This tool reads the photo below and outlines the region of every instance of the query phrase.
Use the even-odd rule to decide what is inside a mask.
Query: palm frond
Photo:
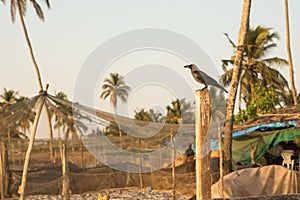
[[[224,34],[232,46],[234,48],[238,47],[236,45],[231,39],[228,34],[229,33],[224,33]]]
[[[31,0],[32,3],[35,9],[36,13],[41,20],[44,21],[44,15],[42,9],[38,3],[34,0]]]
[[[14,24],[16,17],[16,10],[17,4],[16,6],[17,1],[16,3],[17,0],[11,0],[10,10],[11,16],[11,18]]]
[[[282,58],[276,57],[272,57],[274,58],[270,58],[264,59],[261,61],[269,65],[270,66],[274,66],[274,65],[279,67],[283,66],[288,65],[288,61]]]
[[[50,1],[49,0],[45,0],[46,4],[49,9],[51,8],[50,3]]]

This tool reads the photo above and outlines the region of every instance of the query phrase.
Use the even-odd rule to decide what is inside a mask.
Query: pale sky
[[[212,61],[212,65],[217,71],[208,73],[217,79],[222,72],[221,67],[221,59],[229,58],[234,53],[223,32],[228,33],[234,41],[237,41],[243,0],[238,1],[234,0],[220,1],[213,0],[207,1],[192,0],[188,1],[174,0],[170,1],[144,0],[119,1],[115,0],[105,1],[93,0],[87,1],[66,0],[62,1],[50,1],[52,9],[48,10],[41,0],[45,15],[45,23],[38,19],[30,4],[25,18],[40,69],[44,85],[50,83],[49,93],[53,94],[56,91],[63,91],[72,99],[76,80],[84,63],[92,52],[100,45],[115,36],[125,32],[143,28],[154,28],[170,30],[185,36],[192,40],[202,47]],[[10,18],[10,1],[6,1],[6,5],[0,5],[0,64],[1,68],[0,79],[0,90],[2,94],[4,87],[18,91],[22,95],[31,97],[37,94],[39,90],[33,66],[30,59],[21,27],[19,21],[13,24]],[[284,10],[283,0],[261,0],[252,2],[250,26],[255,27],[259,25],[272,28],[279,33],[281,39],[278,43],[278,48],[269,55],[286,58]],[[300,49],[300,28],[298,20],[300,19],[300,0],[289,0],[290,14],[291,43],[294,64],[296,89],[300,90],[300,59],[299,55]],[[176,97],[169,89],[169,97],[153,93],[153,96],[160,96],[162,100],[152,99],[154,103],[147,95],[146,100],[130,97],[131,101],[135,98],[134,105],[130,105],[132,109],[157,104],[165,108],[167,102]],[[179,59],[176,65],[182,64],[186,61],[167,55],[161,54],[157,56],[162,60],[167,60],[170,66],[174,60]],[[123,71],[127,73],[129,68],[120,65],[120,68],[116,67],[107,72]],[[189,72],[181,69],[176,72],[191,79]],[[288,80],[287,67],[282,67],[282,71]],[[95,100],[101,91],[99,87],[99,91],[95,90]],[[95,103],[96,107],[103,108],[96,103]],[[139,94],[138,88],[134,94]],[[99,65],[99,71],[103,70]]]

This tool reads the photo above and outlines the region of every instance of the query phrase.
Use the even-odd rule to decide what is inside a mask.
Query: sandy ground
[[[105,191],[97,193],[96,193],[75,194],[70,196],[70,200],[171,200],[172,198],[172,194],[168,192],[153,191],[143,190],[117,190],[113,191]],[[65,198],[61,195],[34,195],[32,196],[28,196],[24,199],[31,200],[62,200]],[[189,198],[185,196],[180,195],[176,195],[176,200],[188,200]],[[10,200],[16,200],[19,198],[10,198]]]

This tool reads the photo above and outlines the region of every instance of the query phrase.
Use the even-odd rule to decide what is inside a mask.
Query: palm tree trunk
[[[121,139],[122,135],[122,133],[120,125],[116,122],[116,123],[118,127],[120,139]],[[118,115],[117,110],[115,105],[114,108],[114,112],[117,117],[118,117]]]
[[[251,4],[251,0],[244,0],[240,30],[238,41],[238,45],[237,47],[232,78],[230,86],[230,91],[228,99],[226,115],[225,121],[224,134],[225,135],[224,140],[224,176],[232,171],[232,165],[231,161],[232,157],[232,136],[233,120],[235,103],[238,86],[238,82],[240,75],[241,68],[243,57],[243,52],[246,39],[246,35],[248,31],[249,25],[249,20]]]
[[[20,18],[25,37],[29,50],[29,54],[30,52],[31,59],[34,65],[36,74],[38,79],[38,84],[41,92],[43,89],[43,84],[42,86],[41,76],[39,70],[38,65],[35,58],[33,50],[29,37],[25,23],[22,13],[21,8],[19,1],[20,0],[17,0],[18,11]]]
[[[44,107],[47,121],[48,127],[49,141],[49,145],[50,161],[53,163],[55,163],[54,157],[53,146],[53,134],[51,120],[49,111],[48,106],[46,101],[44,105]]]
[[[42,109],[45,101],[45,97],[43,95],[40,99],[34,121],[31,133],[31,135],[27,150],[24,163],[23,172],[22,176],[21,185],[19,189],[20,199],[20,200],[24,200],[25,198],[25,188],[27,176],[29,161],[31,154],[31,152],[33,145],[38,124]]]
[[[290,39],[289,22],[289,17],[288,4],[288,0],[284,0],[285,11],[285,15],[286,33],[286,44],[288,59],[289,66],[290,80],[290,85],[293,98],[294,104],[295,105],[297,105],[297,93],[295,88],[294,77],[293,65],[292,58],[290,43]]]

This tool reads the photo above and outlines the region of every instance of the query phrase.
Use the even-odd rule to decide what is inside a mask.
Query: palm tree
[[[272,66],[282,66],[287,64],[287,61],[284,59],[276,57],[266,57],[271,50],[277,46],[274,40],[279,39],[279,35],[276,32],[272,33],[270,32],[271,28],[266,28],[261,26],[257,26],[254,30],[250,28],[247,34],[246,41],[244,48],[244,52],[241,69],[241,77],[238,83],[240,89],[239,92],[239,103],[243,99],[247,106],[254,101],[254,86],[257,84],[263,87],[269,87],[274,90],[285,100],[289,93],[288,82],[280,72]],[[232,80],[233,68],[229,68],[229,64],[233,65],[236,57],[236,54],[229,59],[222,60],[224,73],[220,80],[224,86],[228,86]],[[238,46],[229,38],[228,34],[225,34],[232,45],[234,49]]]
[[[9,106],[17,102],[18,96],[18,92],[11,89],[7,90],[5,87],[4,90],[3,94],[0,95],[0,99],[2,99],[3,100],[2,105],[2,111],[8,114],[9,115],[10,113]],[[11,139],[11,136],[13,132],[15,136],[16,134],[16,125],[15,127],[16,122],[12,120],[7,121],[7,120],[2,119],[4,124],[6,124],[6,128],[5,130],[7,133],[7,135],[9,143],[10,143]]]
[[[2,99],[4,104],[3,103],[4,108],[6,104],[7,107],[8,105],[16,102],[18,98],[18,92],[11,89],[7,90],[5,87],[4,90],[3,94],[0,95],[0,99]]]
[[[139,109],[137,109],[133,112],[135,112],[134,119],[140,120],[143,121],[150,122],[151,118],[150,120],[150,115],[148,111],[144,111],[146,110],[143,108]]]
[[[177,99],[176,100],[171,102],[171,105],[169,105],[165,108],[167,108],[167,112],[166,119],[165,118],[166,123],[176,124],[187,123],[194,123],[195,119],[194,118],[194,113],[192,109],[192,104],[184,99],[181,100]]]
[[[149,122],[154,122],[159,123],[163,122],[164,118],[162,114],[158,111],[155,112],[153,109],[150,109],[146,111],[144,108],[140,108],[142,109],[136,109],[135,112],[134,118],[138,120]]]
[[[31,44],[26,26],[24,18],[24,16],[27,10],[27,0],[11,0],[11,6],[10,4],[12,21],[15,22],[16,15],[16,11],[18,12],[20,19],[22,27],[29,51],[35,70],[37,77],[39,87],[40,91],[46,94],[46,92],[44,92],[40,73],[38,65],[34,55],[33,49]],[[37,112],[35,118],[34,124],[33,125],[32,132],[25,159],[23,172],[21,185],[20,188],[20,200],[23,200],[25,197],[24,192],[25,194],[25,189],[26,179],[29,161],[30,156],[34,138],[35,136],[37,126],[40,115],[45,102],[45,97],[41,96],[41,101],[39,101],[40,105],[38,107]],[[42,10],[40,6],[37,2],[36,0],[30,0],[38,16],[41,20],[44,20],[44,15]],[[48,123],[51,122],[49,114],[47,110],[46,111],[46,115]],[[47,5],[50,9],[50,5],[49,0],[45,0],[45,1]],[[5,3],[5,0],[0,0],[4,3]],[[47,87],[46,85],[46,90],[44,91],[47,91]],[[51,124],[47,126],[51,127]],[[53,131],[48,130],[51,132]]]
[[[149,111],[149,117],[151,122],[158,122],[160,123],[164,121],[164,119],[163,114],[158,111],[154,112],[153,108],[152,110],[151,108]]]
[[[224,95],[224,91],[220,90],[215,89],[217,88],[212,87],[209,89],[211,101],[211,121],[213,122],[217,122],[217,124],[218,124],[225,120],[226,106],[226,100]],[[217,92],[218,90],[219,92],[219,93]]]
[[[240,72],[242,67],[243,61],[243,54],[246,44],[246,38],[249,26],[249,20],[251,5],[251,0],[244,0],[240,29],[239,33],[238,44],[236,48],[236,52],[233,71],[232,72],[232,76],[230,84],[230,90],[228,99],[227,104],[225,121],[224,132],[224,174],[226,175],[232,171],[232,165],[231,161],[232,157],[232,133],[233,125],[234,109],[237,91],[240,78]]]
[[[31,103],[30,99],[27,97],[21,96],[21,97],[17,99],[17,103],[25,105],[20,110],[18,115],[18,119],[16,123],[16,127],[21,130],[18,131],[18,135],[23,135],[23,137],[27,138],[26,133],[27,132],[29,132],[32,122],[33,123],[35,115],[35,112],[33,111],[34,103]]]
[[[120,135],[120,131],[122,131],[123,136],[125,134],[127,134],[121,130],[119,126],[116,122],[113,121],[109,123],[105,128],[103,132],[106,135],[111,135],[115,136]]]
[[[291,89],[294,105],[297,105],[297,93],[295,88],[294,77],[293,64],[292,60],[292,56],[290,44],[290,38],[289,21],[289,15],[288,4],[288,0],[284,0],[285,14],[286,33],[286,44],[288,59],[289,67],[290,79],[290,83]]]
[[[66,109],[64,105],[58,104],[54,105],[49,103],[48,106],[50,107],[49,111],[50,115],[50,118],[52,119],[54,118],[55,123],[53,128],[58,130],[58,137],[60,140],[60,130],[63,125],[63,116],[66,111],[65,111]],[[55,91],[55,97],[60,99],[63,100],[68,101],[67,95],[63,92],[60,92],[56,93]]]
[[[28,46],[32,62],[33,62],[38,81],[38,84],[41,92],[43,89],[43,87],[40,74],[38,65],[35,58],[32,46],[28,33],[24,18],[25,15],[27,10],[27,0],[11,0],[11,6],[10,4],[11,12],[11,17],[13,22],[17,21],[16,20],[16,12],[18,12],[20,19],[25,38]],[[32,3],[35,10],[39,18],[44,21],[44,15],[42,10],[39,4],[38,4],[36,0],[30,0],[31,4]],[[44,0],[46,3],[48,8],[50,8],[50,5],[49,0]],[[5,3],[5,0],[0,0],[4,3]]]
[[[120,98],[122,102],[122,103],[126,103],[129,95],[129,93],[131,90],[131,88],[125,84],[125,81],[123,76],[121,76],[117,73],[110,73],[110,77],[104,79],[104,82],[102,86],[102,90],[103,90],[100,96],[101,99],[105,99],[109,97],[110,97],[110,103],[113,108],[116,115],[117,115],[118,98]],[[123,134],[121,133],[123,132],[119,131],[120,136]]]
[[[51,118],[55,117],[55,121],[54,128],[59,130],[58,131],[58,135],[60,139],[60,129],[62,128],[64,135],[65,145],[67,142],[69,137],[71,136],[72,140],[72,150],[74,153],[74,143],[78,138],[78,136],[82,136],[83,132],[87,131],[87,127],[81,120],[81,119],[85,118],[81,115],[79,110],[74,110],[70,107],[64,105],[59,104],[55,105],[51,105],[50,110],[50,114]],[[67,101],[68,100],[67,95],[63,92],[59,92],[55,94],[56,98]],[[75,117],[73,116],[76,115]]]

